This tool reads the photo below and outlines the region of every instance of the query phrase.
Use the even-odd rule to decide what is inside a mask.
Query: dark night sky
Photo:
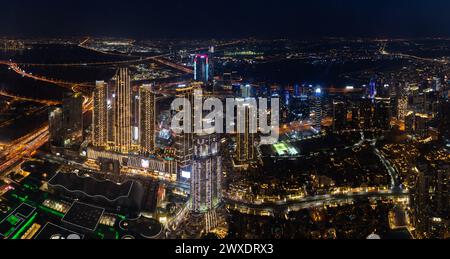
[[[171,0],[154,1],[150,0],[20,0],[9,1],[3,0],[0,4],[0,35],[19,36],[81,36],[85,35],[104,36],[119,36],[141,38],[172,37],[218,38],[251,36],[262,37],[300,37],[347,36],[390,36],[395,37],[450,36],[450,0],[277,0],[211,0],[207,1]]]

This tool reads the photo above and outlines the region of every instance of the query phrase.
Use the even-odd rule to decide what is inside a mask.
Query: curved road
[[[243,201],[238,201],[228,197],[224,197],[224,201],[229,205],[237,209],[246,210],[251,210],[255,212],[270,212],[274,214],[286,213],[290,211],[294,211],[302,209],[317,207],[329,203],[348,200],[353,200],[359,198],[376,198],[399,197],[406,197],[410,194],[406,191],[400,190],[389,190],[387,191],[365,192],[345,194],[331,195],[323,195],[311,196],[296,200],[284,202],[258,204],[245,202]]]

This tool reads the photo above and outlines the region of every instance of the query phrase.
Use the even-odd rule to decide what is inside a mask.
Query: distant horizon
[[[219,38],[209,37],[152,37],[144,38],[120,36],[106,35],[89,35],[45,36],[40,36],[4,35],[0,34],[0,39],[33,40],[42,40],[49,39],[54,40],[61,39],[59,40],[81,39],[85,38],[100,39],[129,40],[141,41],[152,40],[219,40],[247,39],[262,40],[283,40],[306,41],[334,39],[337,40],[389,40],[393,41],[398,40],[450,40],[450,36],[420,36],[415,37],[389,36],[328,36],[306,37],[271,37],[255,36]]]

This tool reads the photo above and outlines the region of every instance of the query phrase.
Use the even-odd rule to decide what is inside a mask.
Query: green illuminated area
[[[32,207],[37,208],[30,217],[25,218],[15,213],[13,213],[5,218],[4,219],[0,227],[1,237],[9,239],[20,239],[34,224],[38,224],[42,227],[48,223],[52,223],[56,225],[60,225],[60,221],[66,215],[63,213],[55,210],[44,205],[43,201],[52,195],[40,191],[33,183],[24,185],[22,190],[18,188],[10,191],[4,195],[7,200],[11,208],[7,213],[11,213],[15,208],[19,208],[23,203]],[[127,234],[114,227],[99,224],[98,227],[94,233],[82,233],[87,237],[95,239],[120,239]],[[119,222],[128,218],[124,215],[116,215],[116,221]]]
[[[16,233],[12,238],[13,239],[19,239],[22,235],[34,222],[37,216],[37,213],[34,213],[34,214]]]
[[[4,236],[8,237],[16,230],[14,229],[16,228],[12,227],[5,233],[3,233]]]
[[[104,239],[105,235],[103,233],[99,232],[98,231],[97,235],[100,239]]]
[[[1,232],[4,237],[11,239],[20,239],[25,232],[33,225],[41,214],[49,215],[58,218],[64,217],[63,213],[53,210],[33,201],[26,195],[21,195],[14,191],[10,193],[9,198],[17,204],[25,203],[38,209],[32,216],[26,219],[19,218],[15,215],[11,215],[7,218],[4,221],[1,225]]]
[[[19,225],[21,224],[22,220],[22,219],[14,215],[9,215],[0,225],[0,232],[4,237],[8,237],[14,233]]]
[[[98,229],[95,234],[96,234],[96,237],[100,239],[120,239],[121,235],[122,236],[115,228],[111,227],[99,226]]]
[[[22,197],[14,193],[11,195],[11,196],[21,201],[21,202],[25,202],[28,201],[28,196]]]
[[[7,220],[11,225],[16,226],[20,221],[20,219],[13,215],[11,215],[11,216],[7,218]]]
[[[60,212],[53,210],[44,206],[41,205],[37,207],[43,211],[58,217],[63,218],[64,216],[64,214]]]
[[[3,236],[8,237],[15,231],[17,223],[13,225],[8,218],[6,221],[5,221],[0,225],[1,233]]]
[[[299,154],[299,153],[296,148],[286,143],[276,143],[278,144],[274,144],[273,147],[278,155],[281,156],[295,156]]]
[[[42,205],[38,205],[38,204],[32,201],[30,201],[28,196],[24,196],[24,197],[18,195],[14,193],[10,196],[22,202],[26,202],[31,205],[35,207],[37,207],[44,212],[48,213],[61,218],[64,217],[64,214],[62,213],[49,208]]]
[[[61,225],[61,220],[66,214],[44,205],[44,201],[48,199],[63,202],[70,203],[70,201],[63,201],[49,193],[40,190],[37,184],[31,181],[25,179],[21,186],[7,192],[2,197],[3,203],[9,210],[2,214],[3,218],[0,218],[0,237],[7,239],[20,239],[29,231],[32,226],[36,224],[40,226],[41,230],[49,223],[59,226]],[[99,224],[95,232],[79,233],[90,239],[120,239],[124,236],[130,234],[125,231],[123,231],[116,226],[105,225]],[[127,216],[111,214],[116,217],[115,222],[117,223],[123,220],[127,220]],[[20,209],[23,204],[25,212],[21,214],[13,211]],[[31,214],[27,213],[25,209],[32,210],[28,207],[36,208]],[[34,233],[33,236],[28,236],[28,238],[36,238],[37,233]],[[30,215],[24,219],[24,215]]]
[[[37,186],[28,184],[25,184],[22,186],[29,190],[34,191],[38,190],[39,188]]]

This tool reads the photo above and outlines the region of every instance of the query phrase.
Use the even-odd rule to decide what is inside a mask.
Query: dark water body
[[[17,63],[56,64],[79,63],[108,62],[126,60],[130,58],[109,55],[82,48],[76,45],[52,44],[40,44],[29,46],[29,49],[18,51],[0,51],[0,60],[11,60]],[[7,68],[6,66],[0,66],[0,89],[12,94],[40,99],[60,100],[67,90],[59,86],[41,82],[31,79],[23,78]],[[31,66],[21,65],[21,68],[30,73],[49,78],[79,83],[80,82],[90,82],[94,83],[97,80],[108,80],[114,75],[115,71],[113,68],[105,67],[85,67]]]
[[[283,60],[256,64],[243,69],[245,78],[251,81],[279,84],[295,84],[299,83],[318,84],[328,86],[344,87],[347,85],[357,83],[343,77],[345,74],[354,73],[365,71],[380,71],[400,68],[407,64],[407,61],[397,60],[362,61],[353,62],[322,64],[315,64],[307,63],[301,60]]]
[[[85,63],[120,61],[132,59],[132,58],[108,55],[83,48],[76,45],[52,44],[37,44],[29,46],[31,48],[20,51],[10,52],[12,51],[4,52],[0,52],[0,58],[4,60],[10,59],[17,63],[26,63],[49,64]]]
[[[3,65],[0,68],[0,89],[10,94],[31,98],[50,100],[60,100],[63,96],[68,90],[59,86],[38,81],[29,78],[25,78],[19,75],[12,70],[9,70],[7,66]]]
[[[425,58],[436,58],[438,59],[446,57],[450,57],[450,40],[444,40],[446,39],[438,40],[428,40],[417,40],[397,42],[390,42],[387,47],[388,51],[396,53],[400,53],[412,55]]]

